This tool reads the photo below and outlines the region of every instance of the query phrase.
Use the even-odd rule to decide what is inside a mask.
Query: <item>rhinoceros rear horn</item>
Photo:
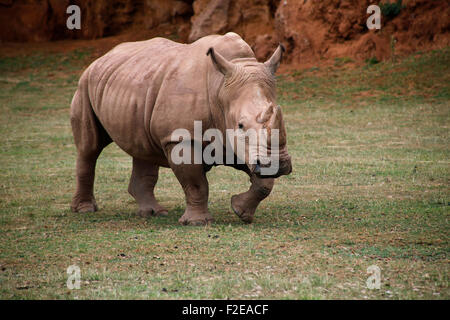
[[[281,62],[283,54],[285,51],[285,47],[280,43],[278,47],[270,58],[264,63],[268,68],[272,74],[275,74]]]
[[[207,55],[210,55],[213,63],[218,70],[224,75],[230,75],[233,71],[235,67],[233,63],[228,61],[223,56],[218,53],[211,47],[207,52]]]

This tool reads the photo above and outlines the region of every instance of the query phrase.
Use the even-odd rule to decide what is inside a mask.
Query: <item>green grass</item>
[[[245,225],[231,212],[230,195],[246,190],[249,184],[243,173],[221,166],[210,171],[210,209],[217,222],[210,227],[185,227],[178,225],[177,220],[183,213],[184,201],[182,190],[170,170],[162,168],[157,188],[157,198],[170,210],[169,217],[144,220],[136,215],[137,206],[126,190],[131,171],[131,159],[114,145],[107,147],[99,159],[95,190],[100,212],[86,214],[72,214],[68,207],[74,188],[75,149],[69,122],[69,105],[81,72],[90,61],[90,52],[77,51],[67,54],[40,54],[0,59],[0,299],[85,299],[208,298],[331,299],[449,299],[449,255],[450,157],[449,143],[450,103],[449,84],[450,49],[411,56],[395,63],[381,63],[348,69],[340,67],[348,60],[335,60],[339,68],[315,68],[279,76],[279,101],[283,108],[288,132],[288,147],[293,160],[293,174],[278,179],[272,194],[259,206],[254,224]],[[370,290],[366,287],[367,269],[371,264],[381,267],[381,290]],[[74,264],[81,268],[81,290],[69,290],[66,286],[68,266]]]

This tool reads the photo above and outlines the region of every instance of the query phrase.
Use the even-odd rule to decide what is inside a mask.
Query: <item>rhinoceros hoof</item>
[[[181,219],[180,217],[179,222],[183,225],[198,226],[202,226],[209,225],[214,222],[214,220],[213,218],[209,219],[201,219],[191,220]]]
[[[231,207],[234,212],[243,222],[247,223],[251,223],[253,222],[254,214],[256,210],[256,207],[248,207],[240,197],[240,195],[233,195],[231,199]]]
[[[166,216],[168,215],[168,211],[166,209],[162,209],[158,211],[156,211],[153,209],[141,209],[138,211],[138,215],[142,217],[147,218],[154,216]]]
[[[82,202],[75,205],[72,205],[71,208],[72,212],[85,213],[94,212],[98,210],[98,208],[95,202]]]
[[[204,214],[197,213],[197,214],[190,212],[186,211],[180,219],[178,220],[180,224],[185,225],[197,226],[201,226],[208,225],[214,222],[214,220],[210,214],[211,213],[202,213]]]

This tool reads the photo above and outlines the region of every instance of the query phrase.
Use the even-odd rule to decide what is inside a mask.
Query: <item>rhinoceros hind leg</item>
[[[129,193],[135,198],[138,203],[139,207],[138,215],[147,218],[151,216],[168,216],[168,210],[159,204],[154,195],[154,188],[158,179],[159,166],[150,163],[144,160],[133,158],[133,166],[132,173],[128,189]]]
[[[76,172],[76,191],[71,203],[71,210],[74,212],[93,212],[98,210],[93,191],[96,161],[102,150],[112,141],[96,117],[91,107],[87,93],[87,91],[82,88],[77,90],[73,99],[71,107],[71,122],[74,139],[77,149]]]
[[[78,212],[82,213],[93,212],[97,211],[98,209],[95,198],[93,192],[93,188],[95,173],[95,169],[96,159],[88,158],[78,155],[77,160],[76,170],[77,178],[77,186],[75,194],[72,199],[71,206],[72,212]]]
[[[251,178],[251,185],[250,189],[246,192],[237,195],[233,195],[231,199],[231,206],[233,210],[239,217],[243,222],[248,223],[252,223],[256,209],[260,202],[268,196],[273,188],[274,180],[270,178],[262,179],[252,175]]]

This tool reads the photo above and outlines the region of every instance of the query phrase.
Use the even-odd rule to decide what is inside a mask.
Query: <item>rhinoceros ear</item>
[[[280,43],[278,47],[270,58],[264,63],[268,68],[272,74],[275,74],[281,62],[283,54],[285,51],[285,47]]]
[[[223,56],[218,53],[216,53],[212,47],[207,51],[207,55],[210,55],[213,63],[218,70],[224,75],[230,75],[233,71],[235,68],[234,64],[225,59]]]

